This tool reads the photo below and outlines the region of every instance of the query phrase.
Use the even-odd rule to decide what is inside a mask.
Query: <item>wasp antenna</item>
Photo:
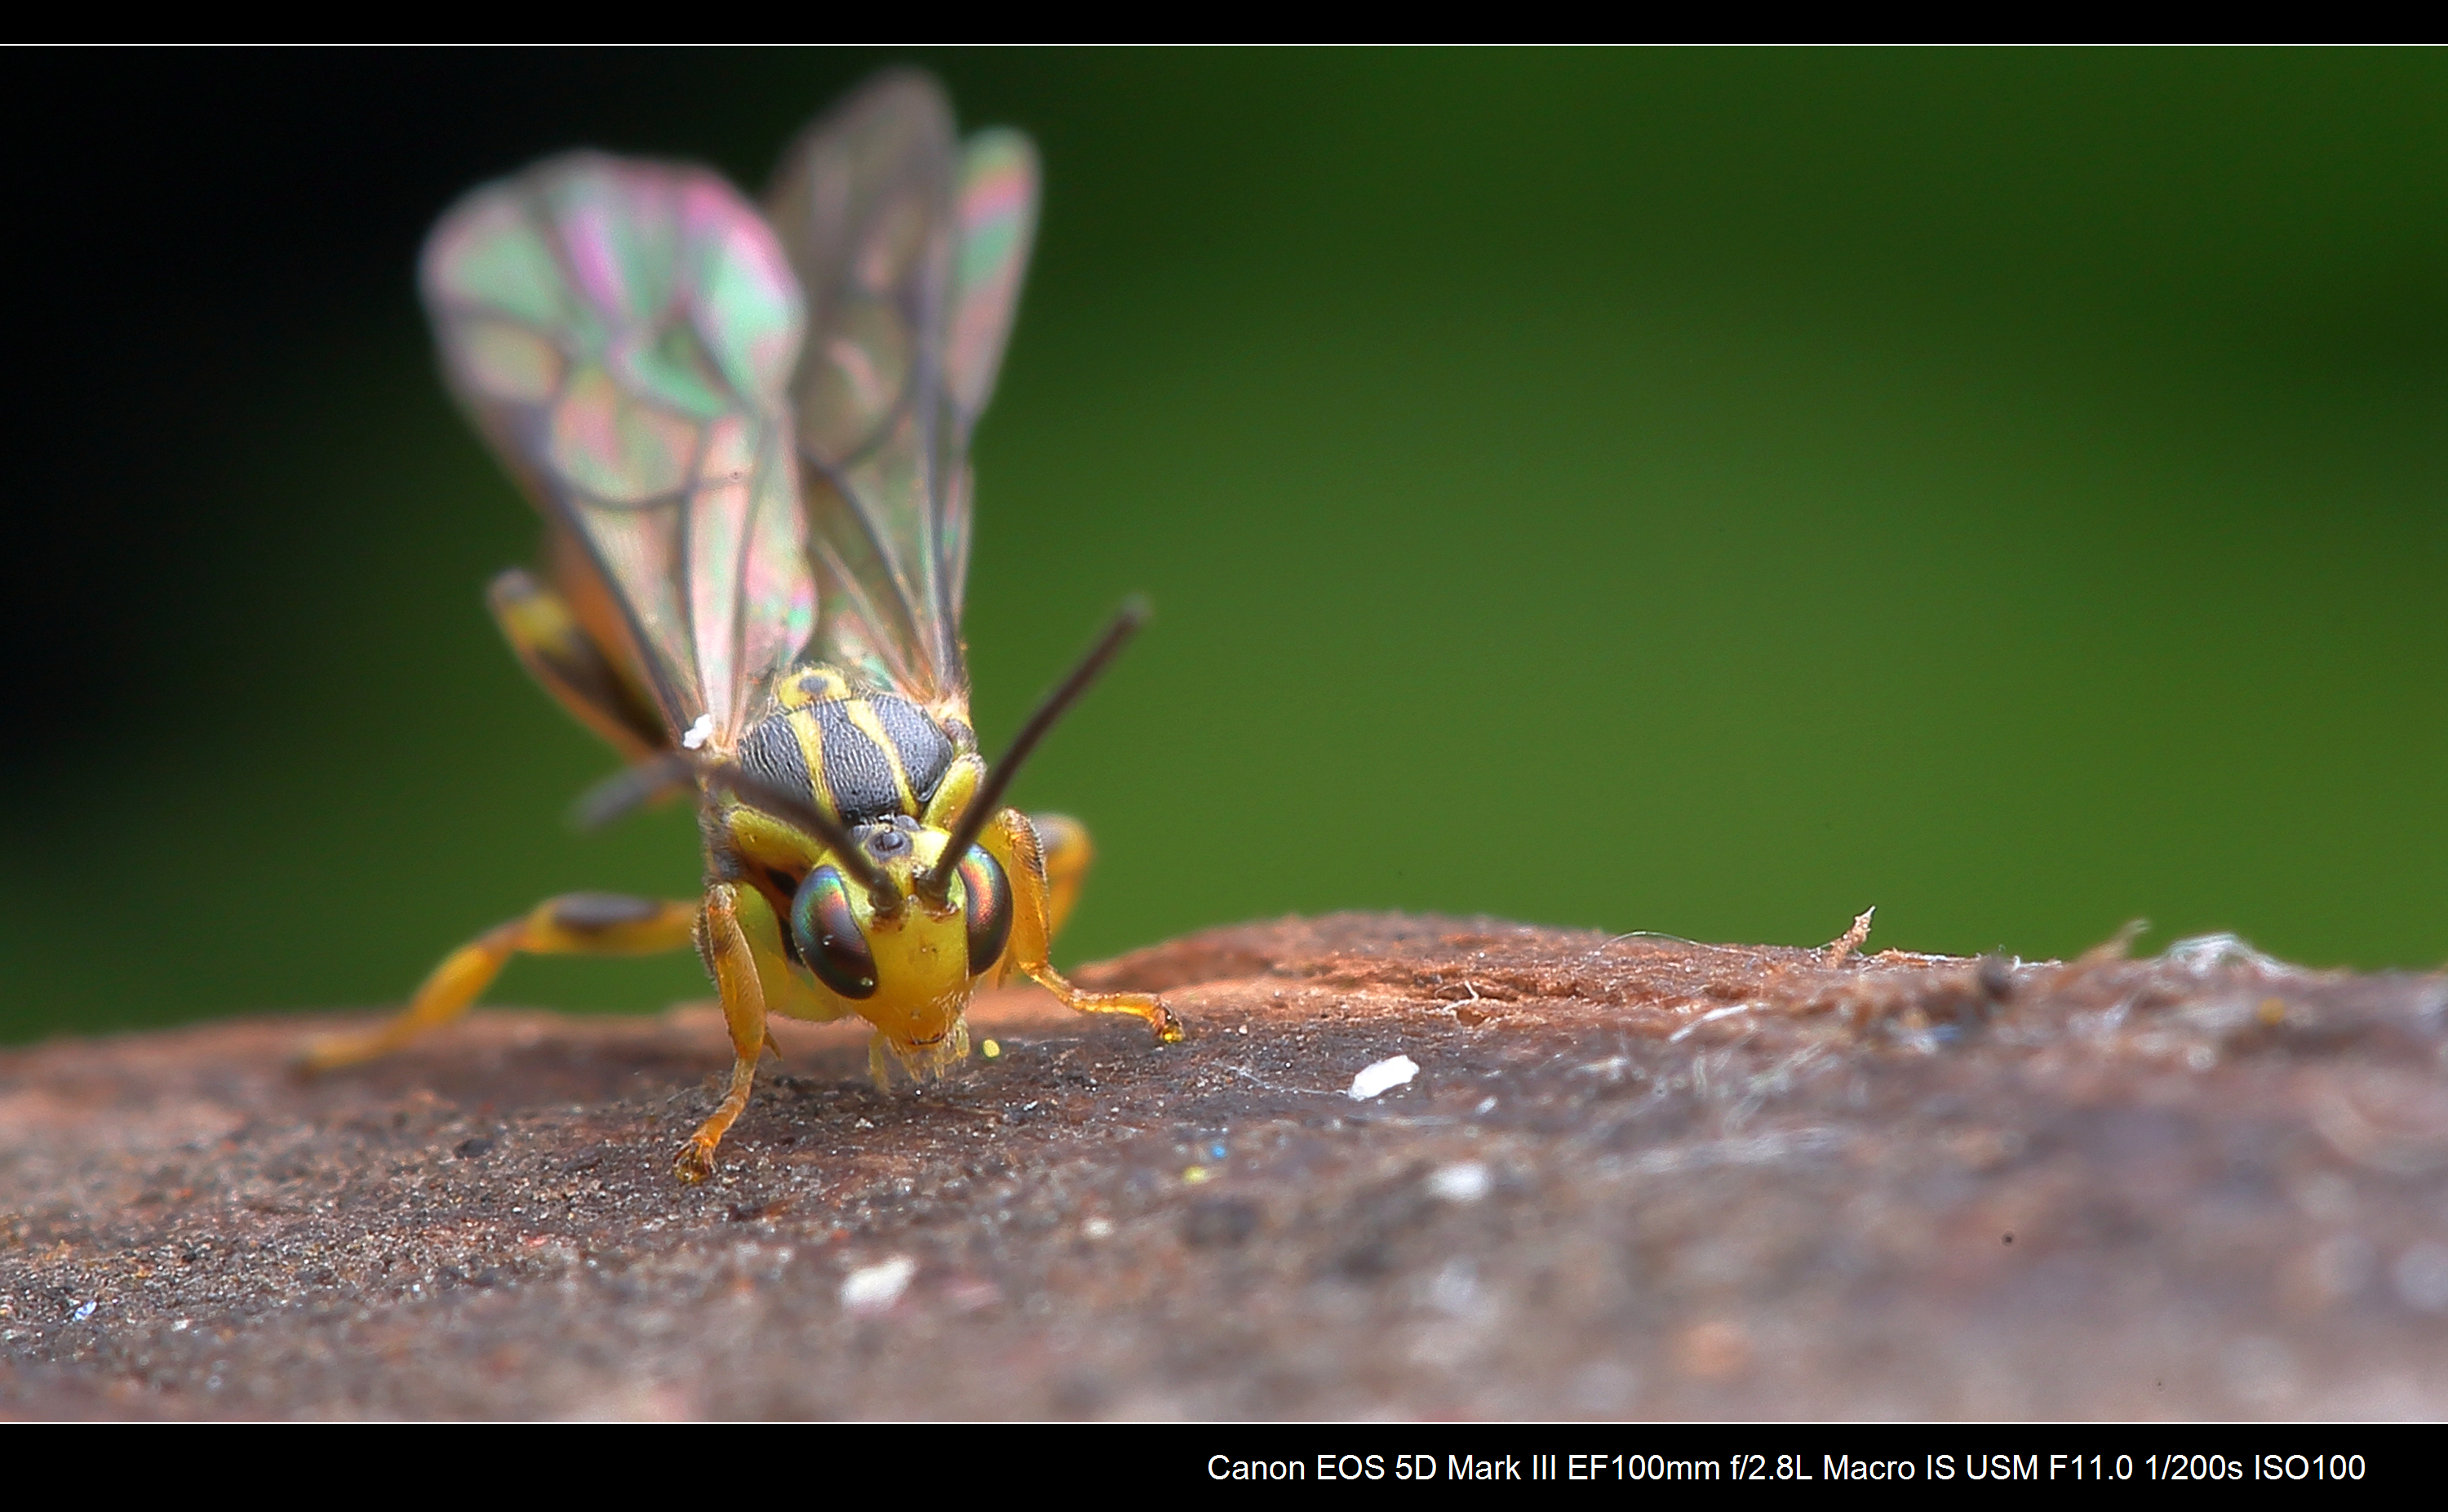
[[[877,909],[888,914],[900,909],[902,890],[842,826],[804,797],[762,779],[730,760],[707,762],[699,770],[706,785],[731,794],[749,807],[798,828],[817,838],[832,850],[840,868],[873,896]]]
[[[1100,675],[1152,614],[1145,597],[1135,594],[1127,598],[1100,636],[1065,679],[1041,701],[1010,743],[963,813],[935,866],[916,880],[915,889],[929,899],[940,901],[947,895],[950,878],[964,856],[998,808],[1012,779],[1045,734]]]
[[[683,752],[665,752],[617,772],[589,787],[574,801],[568,814],[571,825],[583,832],[595,832],[630,813],[672,796],[689,783],[696,774],[696,762]]]

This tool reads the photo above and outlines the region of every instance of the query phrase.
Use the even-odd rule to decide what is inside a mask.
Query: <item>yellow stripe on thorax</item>
[[[843,701],[843,710],[852,724],[870,737],[883,752],[892,773],[901,813],[916,814],[920,808],[901,752],[866,699],[853,699]]]
[[[813,712],[813,703],[792,707],[786,716],[790,727],[797,740],[809,776],[813,801],[826,816],[838,822],[842,819],[840,807],[825,776],[822,731]]]

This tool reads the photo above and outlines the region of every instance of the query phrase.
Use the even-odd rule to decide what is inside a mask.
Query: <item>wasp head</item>
[[[982,848],[971,844],[940,890],[928,886],[951,836],[904,815],[888,822],[857,826],[848,835],[875,877],[864,884],[834,857],[813,869],[794,894],[790,918],[793,942],[809,970],[880,1031],[887,1048],[914,1080],[926,1080],[966,1057],[968,1040],[963,1015],[974,979],[996,966],[1009,938],[1013,898],[1003,868]]]

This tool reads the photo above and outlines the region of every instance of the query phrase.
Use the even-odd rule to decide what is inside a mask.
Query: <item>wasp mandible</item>
[[[1145,619],[1134,601],[990,767],[977,751],[960,621],[972,517],[968,439],[993,387],[1034,231],[1039,176],[1032,144],[1008,129],[959,140],[941,86],[906,71],[879,78],[806,129],[788,152],[761,213],[717,173],[698,167],[574,152],[470,192],[442,218],[423,248],[420,282],[451,389],[546,519],[545,575],[512,569],[490,585],[490,608],[526,669],[628,762],[581,803],[592,823],[692,789],[699,804],[705,882],[695,903],[583,893],[553,898],[449,954],[389,1024],[310,1049],[307,1063],[324,1069],[376,1056],[464,1013],[514,953],[629,954],[695,947],[717,987],[736,1057],[726,1096],[674,1158],[680,1180],[702,1180],[749,1098],[769,1016],[869,1022],[870,1075],[936,1078],[967,1056],[965,1011],[973,988],[1019,969],[1077,1011],[1138,1015],[1166,1043],[1184,1031],[1156,996],[1081,991],[1047,957],[1093,852],[1077,822],[1004,807],[1005,787],[1039,739]]]

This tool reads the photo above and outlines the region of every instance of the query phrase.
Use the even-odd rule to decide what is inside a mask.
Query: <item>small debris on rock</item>
[[[1398,1055],[1371,1063],[1356,1074],[1349,1087],[1348,1096],[1355,1101],[1371,1100],[1395,1087],[1409,1083],[1421,1069],[1407,1055]]]
[[[2228,931],[2183,938],[2171,944],[2162,954],[2170,964],[2200,975],[2228,968],[2269,974],[2285,974],[2297,969],[2257,949],[2239,936]]]
[[[907,1255],[896,1255],[881,1262],[853,1271],[842,1282],[838,1297],[844,1311],[856,1314],[873,1314],[889,1311],[907,1291],[917,1272],[916,1260]]]
[[[1824,947],[1823,957],[1826,966],[1832,967],[1841,966],[1864,945],[1871,931],[1876,909],[1875,906],[1856,916],[1846,932]]]

